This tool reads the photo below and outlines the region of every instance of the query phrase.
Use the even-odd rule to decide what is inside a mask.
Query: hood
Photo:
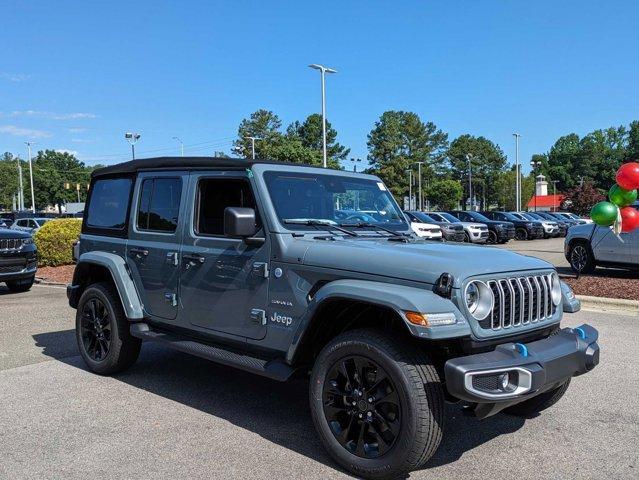
[[[469,244],[457,244],[422,241],[415,241],[408,243],[389,241],[385,237],[372,239],[342,239],[334,241],[318,240],[308,240],[308,246],[302,260],[303,264],[332,269],[355,271],[370,274],[434,284],[442,273],[449,272],[455,279],[454,287],[459,288],[462,280],[471,276],[528,270],[551,269],[552,265],[539,259],[518,254],[508,250]]]
[[[0,228],[0,239],[11,238],[11,239],[16,238],[27,238],[31,237],[31,234],[27,232],[23,231],[3,228]]]

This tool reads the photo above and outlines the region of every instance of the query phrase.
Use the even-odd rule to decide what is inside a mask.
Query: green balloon
[[[617,218],[618,214],[618,208],[615,204],[608,202],[604,201],[596,204],[592,207],[590,214],[592,219],[597,225],[604,226],[609,226],[613,225]]]
[[[619,207],[624,207],[630,205],[637,200],[638,193],[636,189],[634,190],[625,190],[615,183],[610,189],[608,195],[610,201]]]

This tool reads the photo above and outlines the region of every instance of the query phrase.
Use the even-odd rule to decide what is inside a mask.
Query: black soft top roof
[[[261,160],[251,160],[239,158],[217,157],[157,157],[151,158],[133,160],[105,167],[92,172],[92,178],[109,175],[120,174],[135,173],[140,170],[155,169],[176,169],[209,168],[242,169],[250,168],[253,164],[287,164],[283,162],[276,162]],[[310,166],[312,165],[296,164],[289,163],[287,165],[304,166]]]

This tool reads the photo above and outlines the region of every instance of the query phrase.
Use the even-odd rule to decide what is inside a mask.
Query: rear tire
[[[32,287],[35,279],[35,276],[25,279],[5,282],[9,290],[14,293],[17,293],[29,291]]]
[[[309,392],[312,418],[324,446],[332,458],[345,469],[359,476],[370,479],[389,479],[404,475],[423,466],[437,450],[442,437],[444,410],[444,399],[442,386],[436,370],[424,352],[391,337],[382,331],[363,329],[349,331],[331,340],[317,357],[312,373]]]
[[[529,238],[529,236],[527,230],[524,228],[517,228],[516,231],[516,237],[515,235],[516,240],[528,240]]]
[[[489,244],[496,244],[498,243],[498,239],[497,234],[493,231],[489,231],[487,242]]]
[[[129,323],[125,315],[117,292],[111,283],[98,283],[89,286],[80,297],[76,314],[76,338],[81,355],[88,368],[95,373],[102,375],[110,375],[124,370],[131,366],[137,359],[141,346],[141,340],[130,335]]]
[[[568,389],[571,380],[569,379],[557,387],[540,394],[530,399],[512,406],[504,410],[504,412],[515,416],[527,418],[531,417],[544,410],[552,406],[560,400]]]
[[[577,273],[593,273],[596,267],[596,263],[591,250],[587,243],[580,241],[581,242],[576,242],[570,245],[568,258],[572,269]]]

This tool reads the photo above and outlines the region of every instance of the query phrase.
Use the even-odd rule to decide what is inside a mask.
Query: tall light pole
[[[423,211],[422,190],[422,164],[426,163],[423,161],[417,161],[419,162],[415,162],[418,166],[418,177],[419,199],[419,205],[418,209],[419,211]]]
[[[471,160],[473,156],[473,155],[469,153],[467,154],[466,155],[466,159],[468,163],[468,167],[469,187],[469,208],[472,212],[473,208],[473,203],[472,182],[472,175]]]
[[[521,211],[521,184],[520,175],[519,152],[519,138],[522,136],[518,133],[512,133],[515,138],[516,154],[516,161],[515,159],[516,166],[516,210],[517,212]]]
[[[349,160],[353,165],[353,172],[357,173],[357,162],[361,162],[361,159],[359,158],[350,158]]]
[[[24,142],[27,146],[28,150],[28,157],[30,177],[31,200],[31,207],[32,213],[35,213],[35,203],[34,190],[33,173],[31,153],[31,148],[32,142]]]
[[[252,140],[251,141],[251,147],[252,155],[252,159],[254,159],[256,158],[255,151],[255,141],[262,140],[262,138],[253,136],[247,136],[244,138]]]
[[[131,146],[132,152],[132,159],[135,160],[135,143],[139,140],[141,135],[137,133],[134,133],[129,132],[125,133],[125,138]]]
[[[23,183],[22,172],[21,161],[19,157],[17,159],[18,164],[19,188],[17,202],[17,210],[20,211],[24,210],[24,200]]]
[[[323,167],[327,169],[327,161],[326,118],[326,112],[325,89],[325,73],[337,73],[337,71],[331,68],[326,67],[322,65],[316,64],[310,64],[309,67],[320,71],[321,75],[321,84],[322,106],[322,131],[323,153]]]
[[[553,211],[556,211],[556,206],[555,208],[554,203],[556,200],[556,184],[560,181],[556,180],[552,180],[553,188],[553,206],[550,208],[553,208]]]
[[[537,168],[541,167],[543,162],[539,161],[535,161],[533,159],[530,163],[531,166],[535,184],[534,193],[534,210],[536,213],[537,199],[537,181],[535,173],[536,173]]]
[[[181,138],[180,138],[176,136],[171,137],[178,142],[180,143],[181,151],[181,156],[184,157],[184,144]]]
[[[412,173],[413,173],[411,169],[407,169],[406,171],[409,175],[409,204],[408,209],[411,210],[412,210],[413,203],[412,200]]]

